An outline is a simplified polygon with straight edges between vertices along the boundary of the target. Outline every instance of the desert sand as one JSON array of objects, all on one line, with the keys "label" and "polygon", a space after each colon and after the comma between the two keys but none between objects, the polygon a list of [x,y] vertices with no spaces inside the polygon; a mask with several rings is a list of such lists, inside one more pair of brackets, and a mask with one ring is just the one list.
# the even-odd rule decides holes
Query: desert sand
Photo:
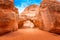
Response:
[{"label": "desert sand", "polygon": [[40,30],[36,28],[28,28],[24,29],[20,29],[17,31],[6,34],[7,35],[0,36],[0,40],[60,40],[60,36],[47,32]]}]

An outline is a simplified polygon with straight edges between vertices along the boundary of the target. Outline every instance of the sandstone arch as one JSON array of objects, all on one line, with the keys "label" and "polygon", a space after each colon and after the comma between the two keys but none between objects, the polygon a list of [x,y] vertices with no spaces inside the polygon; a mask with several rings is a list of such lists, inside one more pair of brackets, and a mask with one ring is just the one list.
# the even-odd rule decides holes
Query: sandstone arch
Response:
[{"label": "sandstone arch", "polygon": [[[35,5],[31,5],[26,8],[20,15],[21,18],[19,19],[25,21],[25,20],[29,20],[36,26],[34,27],[43,28],[40,26],[44,26],[43,25],[41,17],[39,10],[39,6],[34,4]],[[20,23],[19,22],[19,24],[20,24]]]},{"label": "sandstone arch", "polygon": [[34,24],[34,29],[36,27],[37,28],[41,28],[42,30],[43,23],[41,18],[34,19],[36,18],[31,19],[27,18],[28,17],[22,16],[20,15],[21,18],[20,18],[18,27],[21,28],[22,27],[24,22],[29,20],[30,21]]}]

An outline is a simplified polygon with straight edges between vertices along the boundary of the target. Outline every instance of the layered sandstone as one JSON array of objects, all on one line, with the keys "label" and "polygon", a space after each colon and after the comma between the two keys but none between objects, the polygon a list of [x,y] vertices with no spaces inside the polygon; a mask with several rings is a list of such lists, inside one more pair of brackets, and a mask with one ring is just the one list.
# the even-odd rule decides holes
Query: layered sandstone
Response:
[{"label": "layered sandstone", "polygon": [[29,20],[25,21],[24,20],[23,27],[26,28],[33,28],[34,26],[33,22],[32,22]]},{"label": "layered sandstone", "polygon": [[37,27],[44,26],[42,25],[42,21],[39,11],[39,6],[37,5],[31,5],[27,7],[22,13],[21,15],[20,13],[20,18],[19,27],[22,25],[20,25],[22,21],[22,23],[27,20],[28,20],[32,21],[36,28]]},{"label": "layered sandstone", "polygon": [[42,16],[44,25],[45,28],[43,30],[47,29],[45,30],[47,31],[51,31],[57,33],[59,33],[60,35],[60,2],[57,0],[43,0],[43,1],[40,6],[40,12]]},{"label": "layered sandstone", "polygon": [[9,0],[0,0],[0,34],[2,34],[8,32],[14,31],[18,29],[18,9],[15,7],[13,2]]},{"label": "layered sandstone", "polygon": [[18,15],[18,9],[14,6],[14,2],[13,2],[10,0],[0,0],[0,8],[5,9],[11,10],[17,13]]},{"label": "layered sandstone", "polygon": [[59,15],[60,11],[60,2],[57,0],[42,0],[44,1],[40,4],[40,8],[38,5],[31,5],[26,8],[25,9],[22,13],[21,15],[20,13],[19,22],[19,27],[22,27],[24,22],[28,20],[30,20],[34,25],[34,26],[46,31],[54,32],[55,33],[59,33],[60,35],[60,13]]},{"label": "layered sandstone", "polygon": [[40,7],[44,7],[42,8],[48,7],[51,12],[51,10],[54,11],[60,11],[60,1],[58,0],[43,0],[43,2],[42,2]]}]

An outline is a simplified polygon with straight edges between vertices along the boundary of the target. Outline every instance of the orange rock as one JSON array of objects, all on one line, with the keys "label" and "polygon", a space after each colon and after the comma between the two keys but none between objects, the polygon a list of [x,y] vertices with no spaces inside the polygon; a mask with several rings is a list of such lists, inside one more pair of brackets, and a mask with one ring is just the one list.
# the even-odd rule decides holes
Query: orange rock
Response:
[{"label": "orange rock", "polygon": [[22,27],[23,23],[27,20],[30,20],[34,25],[34,26],[46,31],[55,32],[56,33],[60,33],[60,13],[59,15],[60,11],[60,2],[57,0],[42,0],[44,1],[40,4],[40,8],[38,5],[31,5],[26,8],[25,9],[22,13],[21,15],[20,13],[19,23],[19,27]]},{"label": "orange rock", "polygon": [[26,20],[25,22],[24,20],[23,27],[26,28],[33,28],[34,26],[33,22],[29,21],[31,20]]},{"label": "orange rock", "polygon": [[[18,16],[18,11],[16,7],[15,9],[13,2],[9,1],[10,0],[4,1],[6,0],[0,0],[0,34],[5,34],[3,33],[14,31],[18,29],[18,18],[17,20]],[[14,12],[14,10],[15,10],[15,11]]]},{"label": "orange rock", "polygon": [[18,24],[16,16],[15,12],[14,14],[13,11],[9,12],[10,11],[4,11],[6,10],[2,11],[4,10],[0,10],[0,34],[3,33],[16,30],[18,29]]},{"label": "orange rock", "polygon": [[5,0],[7,1],[3,0],[0,0],[0,8],[5,9],[11,10],[10,9],[15,12],[16,12],[17,15],[18,13],[18,9],[15,7],[13,2],[11,1],[13,0]]},{"label": "orange rock", "polygon": [[[59,33],[60,34],[60,2],[58,0],[43,0],[43,2],[41,3],[40,8],[41,9],[40,12],[41,12],[43,18],[44,17],[43,21],[45,23],[45,25],[50,25],[50,26],[46,26],[46,31],[48,31],[47,28],[49,28],[49,31],[51,31],[51,32]],[[50,16],[49,16],[49,13],[50,13]],[[44,14],[45,16],[43,16]],[[49,20],[48,22],[47,20]],[[50,28],[52,26],[52,28]],[[43,14],[43,13],[45,13]],[[51,21],[51,20],[53,20]],[[50,24],[51,23],[51,25]],[[49,18],[50,17],[50,18]],[[46,19],[47,19],[47,20]],[[50,22],[50,23],[49,23]],[[45,27],[45,26],[44,26]]]},{"label": "orange rock", "polygon": [[54,25],[55,19],[51,13],[49,11],[47,7],[45,8],[41,8],[40,11],[43,22],[44,26],[43,28],[42,26],[43,30],[48,31],[49,31],[54,28]]},{"label": "orange rock", "polygon": [[[29,20],[36,26],[34,27],[39,27],[43,25],[42,22],[42,21],[39,11],[39,6],[37,5],[31,5],[27,7],[20,15],[20,20],[19,25],[21,25],[21,21],[23,25],[24,20],[25,21],[28,20]],[[19,27],[20,27],[21,26],[19,26]],[[22,21],[22,20],[23,20],[23,21]]]}]

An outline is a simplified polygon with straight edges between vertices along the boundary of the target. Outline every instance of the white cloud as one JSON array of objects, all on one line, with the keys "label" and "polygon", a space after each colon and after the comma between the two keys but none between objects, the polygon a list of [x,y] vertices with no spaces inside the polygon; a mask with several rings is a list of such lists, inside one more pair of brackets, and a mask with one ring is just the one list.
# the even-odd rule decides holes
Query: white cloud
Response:
[{"label": "white cloud", "polygon": [[24,9],[29,5],[27,3],[22,3],[20,7],[17,7],[20,14],[21,13],[25,10]]},{"label": "white cloud", "polygon": [[23,7],[22,9],[18,8],[18,10],[19,14],[23,12],[24,11]]},{"label": "white cloud", "polygon": [[59,2],[60,2],[60,0],[56,0]]},{"label": "white cloud", "polygon": [[20,6],[21,7],[17,7],[19,12],[19,14],[23,12],[26,7],[32,4],[39,4],[32,1],[34,0],[30,1],[32,0],[25,0],[27,1],[23,1]]},{"label": "white cloud", "polygon": [[27,1],[22,3],[20,7],[17,7],[19,12],[19,14],[23,12],[26,7],[29,6],[30,3],[29,0],[27,0]]}]

